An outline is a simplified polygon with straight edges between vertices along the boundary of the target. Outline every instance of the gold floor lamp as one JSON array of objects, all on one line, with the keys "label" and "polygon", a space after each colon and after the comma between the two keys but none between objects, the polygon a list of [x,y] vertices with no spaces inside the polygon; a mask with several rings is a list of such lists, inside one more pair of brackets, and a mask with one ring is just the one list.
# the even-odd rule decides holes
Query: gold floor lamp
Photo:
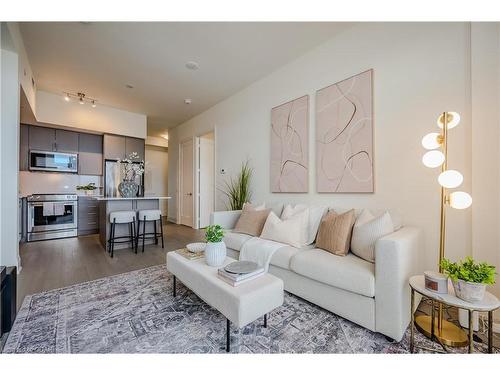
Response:
[{"label": "gold floor lamp", "polygon": [[[437,121],[437,126],[442,129],[440,133],[430,133],[423,137],[422,142],[423,147],[428,150],[424,155],[422,159],[424,165],[430,168],[436,168],[441,167],[441,172],[438,178],[438,182],[441,186],[440,221],[439,272],[442,272],[441,262],[445,256],[446,212],[446,206],[450,206],[457,209],[464,209],[469,207],[472,202],[472,198],[468,193],[459,191],[452,192],[448,195],[448,189],[453,189],[459,187],[463,181],[463,177],[461,173],[455,170],[448,170],[448,131],[458,125],[460,121],[460,117],[458,113],[454,112],[443,112],[439,117]],[[455,347],[468,345],[468,338],[464,331],[458,326],[448,321],[443,318],[443,307],[439,303],[438,318],[435,322],[434,335],[442,344]],[[428,337],[432,336],[431,323],[431,316],[425,315],[420,315],[415,318],[415,323],[420,332]]]}]

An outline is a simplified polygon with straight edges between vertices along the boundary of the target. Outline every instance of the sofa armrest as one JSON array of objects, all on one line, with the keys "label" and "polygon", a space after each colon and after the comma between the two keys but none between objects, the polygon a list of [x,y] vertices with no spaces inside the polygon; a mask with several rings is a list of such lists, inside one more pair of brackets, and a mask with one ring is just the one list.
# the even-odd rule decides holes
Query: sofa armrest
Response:
[{"label": "sofa armrest", "polygon": [[422,233],[420,229],[413,227],[404,227],[399,230],[378,240],[375,245],[375,308],[376,330],[400,342],[410,321],[410,289],[408,284],[410,276],[422,273],[423,253]]},{"label": "sofa armrest", "polygon": [[233,229],[241,214],[241,210],[235,210],[233,211],[216,211],[212,213],[210,219],[211,225],[217,224],[221,225],[225,229]]}]

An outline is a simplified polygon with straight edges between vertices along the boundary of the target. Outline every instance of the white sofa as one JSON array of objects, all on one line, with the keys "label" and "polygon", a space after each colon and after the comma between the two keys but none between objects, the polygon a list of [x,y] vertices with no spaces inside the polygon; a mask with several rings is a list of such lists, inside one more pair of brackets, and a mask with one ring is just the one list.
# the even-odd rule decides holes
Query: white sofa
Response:
[{"label": "white sofa", "polygon": [[[375,332],[379,332],[397,341],[401,340],[410,320],[410,296],[408,280],[411,275],[422,273],[421,260],[422,240],[421,231],[414,227],[404,226],[387,236],[380,238],[375,245],[376,263],[368,262],[351,253],[344,257],[335,255],[313,246],[303,249],[287,246],[276,251],[271,258],[269,272],[283,280],[285,290]],[[211,219],[212,224],[219,224],[227,230],[224,240],[228,249],[228,256],[238,259],[240,249],[251,236],[230,231],[235,225],[242,211],[222,211],[213,213]]]}]

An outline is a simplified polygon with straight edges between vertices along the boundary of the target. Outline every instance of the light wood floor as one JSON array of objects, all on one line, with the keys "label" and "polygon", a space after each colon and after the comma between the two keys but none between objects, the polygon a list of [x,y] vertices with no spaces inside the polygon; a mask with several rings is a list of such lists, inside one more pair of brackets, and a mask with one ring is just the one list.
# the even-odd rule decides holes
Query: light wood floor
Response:
[{"label": "light wood floor", "polygon": [[184,226],[170,223],[164,226],[165,249],[161,249],[161,240],[158,245],[147,245],[143,254],[139,246],[137,255],[130,249],[115,250],[114,257],[111,259],[100,243],[97,235],[55,240],[26,243],[22,244],[20,248],[22,271],[18,276],[18,307],[19,309],[25,296],[32,294],[101,278],[165,263],[167,252],[183,247],[188,243],[199,240],[203,238],[203,231],[194,229]]}]

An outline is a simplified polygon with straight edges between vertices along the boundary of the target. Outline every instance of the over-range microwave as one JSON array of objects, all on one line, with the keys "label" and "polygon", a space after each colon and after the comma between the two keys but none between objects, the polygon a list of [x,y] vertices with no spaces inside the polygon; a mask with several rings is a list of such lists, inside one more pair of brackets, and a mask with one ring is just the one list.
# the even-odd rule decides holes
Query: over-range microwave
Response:
[{"label": "over-range microwave", "polygon": [[78,154],[47,151],[42,151],[30,150],[29,155],[29,170],[36,171],[50,171],[55,172],[78,173]]}]

